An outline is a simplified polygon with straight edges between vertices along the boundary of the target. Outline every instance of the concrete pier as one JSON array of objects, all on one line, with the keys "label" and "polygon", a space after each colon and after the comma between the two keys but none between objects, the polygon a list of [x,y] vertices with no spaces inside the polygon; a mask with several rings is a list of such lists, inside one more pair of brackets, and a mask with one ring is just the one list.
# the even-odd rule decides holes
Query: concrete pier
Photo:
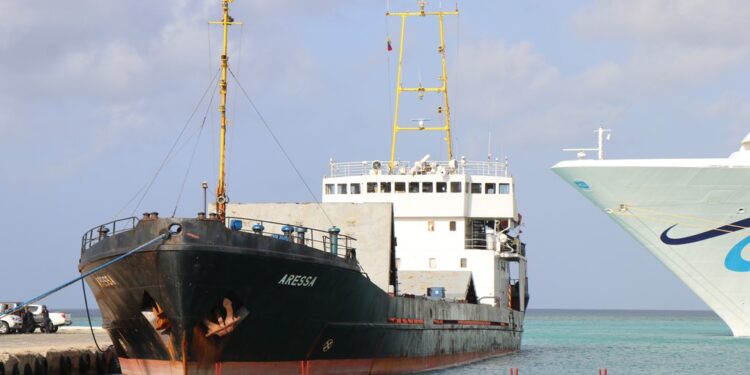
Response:
[{"label": "concrete pier", "polygon": [[120,373],[119,365],[114,351],[111,346],[111,342],[105,331],[101,329],[95,329],[97,341],[104,352],[99,352],[94,344],[89,328],[61,327],[57,333],[51,334],[40,333],[28,334],[8,334],[0,336],[0,375],[9,375],[72,374],[115,374]]}]

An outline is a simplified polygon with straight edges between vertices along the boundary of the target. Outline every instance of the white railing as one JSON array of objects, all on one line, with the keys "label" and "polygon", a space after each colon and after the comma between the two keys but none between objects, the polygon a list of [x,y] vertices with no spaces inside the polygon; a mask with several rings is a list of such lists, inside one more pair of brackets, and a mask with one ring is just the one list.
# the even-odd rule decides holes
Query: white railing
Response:
[{"label": "white railing", "polygon": [[330,162],[330,169],[328,177],[341,177],[371,175],[418,175],[441,174],[451,174],[483,176],[508,176],[508,161],[469,161],[462,158],[462,160],[413,162],[405,161],[395,161],[392,170],[388,165],[388,161],[339,162],[332,160]]}]

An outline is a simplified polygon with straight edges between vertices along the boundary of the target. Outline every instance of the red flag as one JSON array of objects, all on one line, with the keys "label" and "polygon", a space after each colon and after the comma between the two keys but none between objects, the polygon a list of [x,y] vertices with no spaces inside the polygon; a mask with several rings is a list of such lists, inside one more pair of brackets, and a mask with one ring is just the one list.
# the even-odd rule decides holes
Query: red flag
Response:
[{"label": "red flag", "polygon": [[387,51],[389,51],[389,52],[393,50],[392,46],[392,42],[390,38],[388,38],[387,41]]}]

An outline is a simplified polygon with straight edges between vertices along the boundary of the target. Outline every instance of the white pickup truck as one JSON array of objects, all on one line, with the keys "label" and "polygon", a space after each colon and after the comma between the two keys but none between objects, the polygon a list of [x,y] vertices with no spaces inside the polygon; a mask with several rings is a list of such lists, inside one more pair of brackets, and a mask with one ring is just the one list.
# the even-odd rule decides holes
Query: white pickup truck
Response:
[{"label": "white pickup truck", "polygon": [[[38,328],[42,331],[52,333],[56,332],[60,326],[72,325],[71,315],[63,312],[49,312],[50,323],[46,326],[45,325],[43,310],[47,307],[44,305],[33,304],[28,306],[29,310],[33,313],[35,326],[31,331],[32,332]],[[0,319],[0,334],[19,332],[22,328],[22,319],[15,315],[9,315]],[[20,304],[20,302],[11,302],[9,303],[0,303],[0,311],[5,311],[14,308]]]},{"label": "white pickup truck", "polygon": [[23,323],[21,318],[15,315],[11,315],[3,316],[0,320],[0,334],[5,334],[20,330],[22,327]]}]

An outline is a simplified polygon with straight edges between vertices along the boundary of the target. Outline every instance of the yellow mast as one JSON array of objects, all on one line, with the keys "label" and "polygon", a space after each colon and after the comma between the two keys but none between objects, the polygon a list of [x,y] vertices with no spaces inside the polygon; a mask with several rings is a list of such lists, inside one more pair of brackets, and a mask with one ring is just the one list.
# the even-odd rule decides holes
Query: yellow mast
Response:
[{"label": "yellow mast", "polygon": [[[401,31],[399,49],[398,67],[395,99],[391,154],[389,165],[389,169],[394,169],[396,142],[397,136],[400,131],[441,131],[445,132],[449,160],[453,159],[451,142],[450,123],[450,110],[448,98],[448,83],[446,63],[444,32],[444,16],[449,15],[459,15],[458,10],[452,11],[443,11],[431,12],[425,11],[426,1],[420,0],[419,3],[420,10],[417,12],[387,12],[385,16],[394,16],[401,17]],[[416,17],[437,16],[439,21],[440,43],[438,47],[438,52],[441,56],[442,72],[442,76],[439,78],[442,83],[441,87],[423,87],[420,82],[419,87],[402,87],[402,70],[405,34],[405,26],[407,17]],[[402,92],[416,92],[421,99],[426,92],[442,93],[444,100],[444,107],[439,107],[437,112],[444,115],[444,126],[426,127],[422,123],[417,127],[404,127],[399,124],[399,109],[400,97]]]},{"label": "yellow mast", "polygon": [[227,201],[225,183],[225,161],[226,131],[227,121],[226,117],[227,87],[228,57],[228,26],[242,23],[238,22],[234,22],[233,18],[229,15],[229,4],[235,0],[222,0],[223,12],[223,19],[220,21],[213,21],[208,23],[213,24],[219,24],[223,26],[223,39],[221,61],[221,75],[219,83],[220,93],[220,98],[219,111],[221,115],[220,129],[219,172],[216,196],[216,212],[219,218],[223,220],[225,216],[225,208]]}]

